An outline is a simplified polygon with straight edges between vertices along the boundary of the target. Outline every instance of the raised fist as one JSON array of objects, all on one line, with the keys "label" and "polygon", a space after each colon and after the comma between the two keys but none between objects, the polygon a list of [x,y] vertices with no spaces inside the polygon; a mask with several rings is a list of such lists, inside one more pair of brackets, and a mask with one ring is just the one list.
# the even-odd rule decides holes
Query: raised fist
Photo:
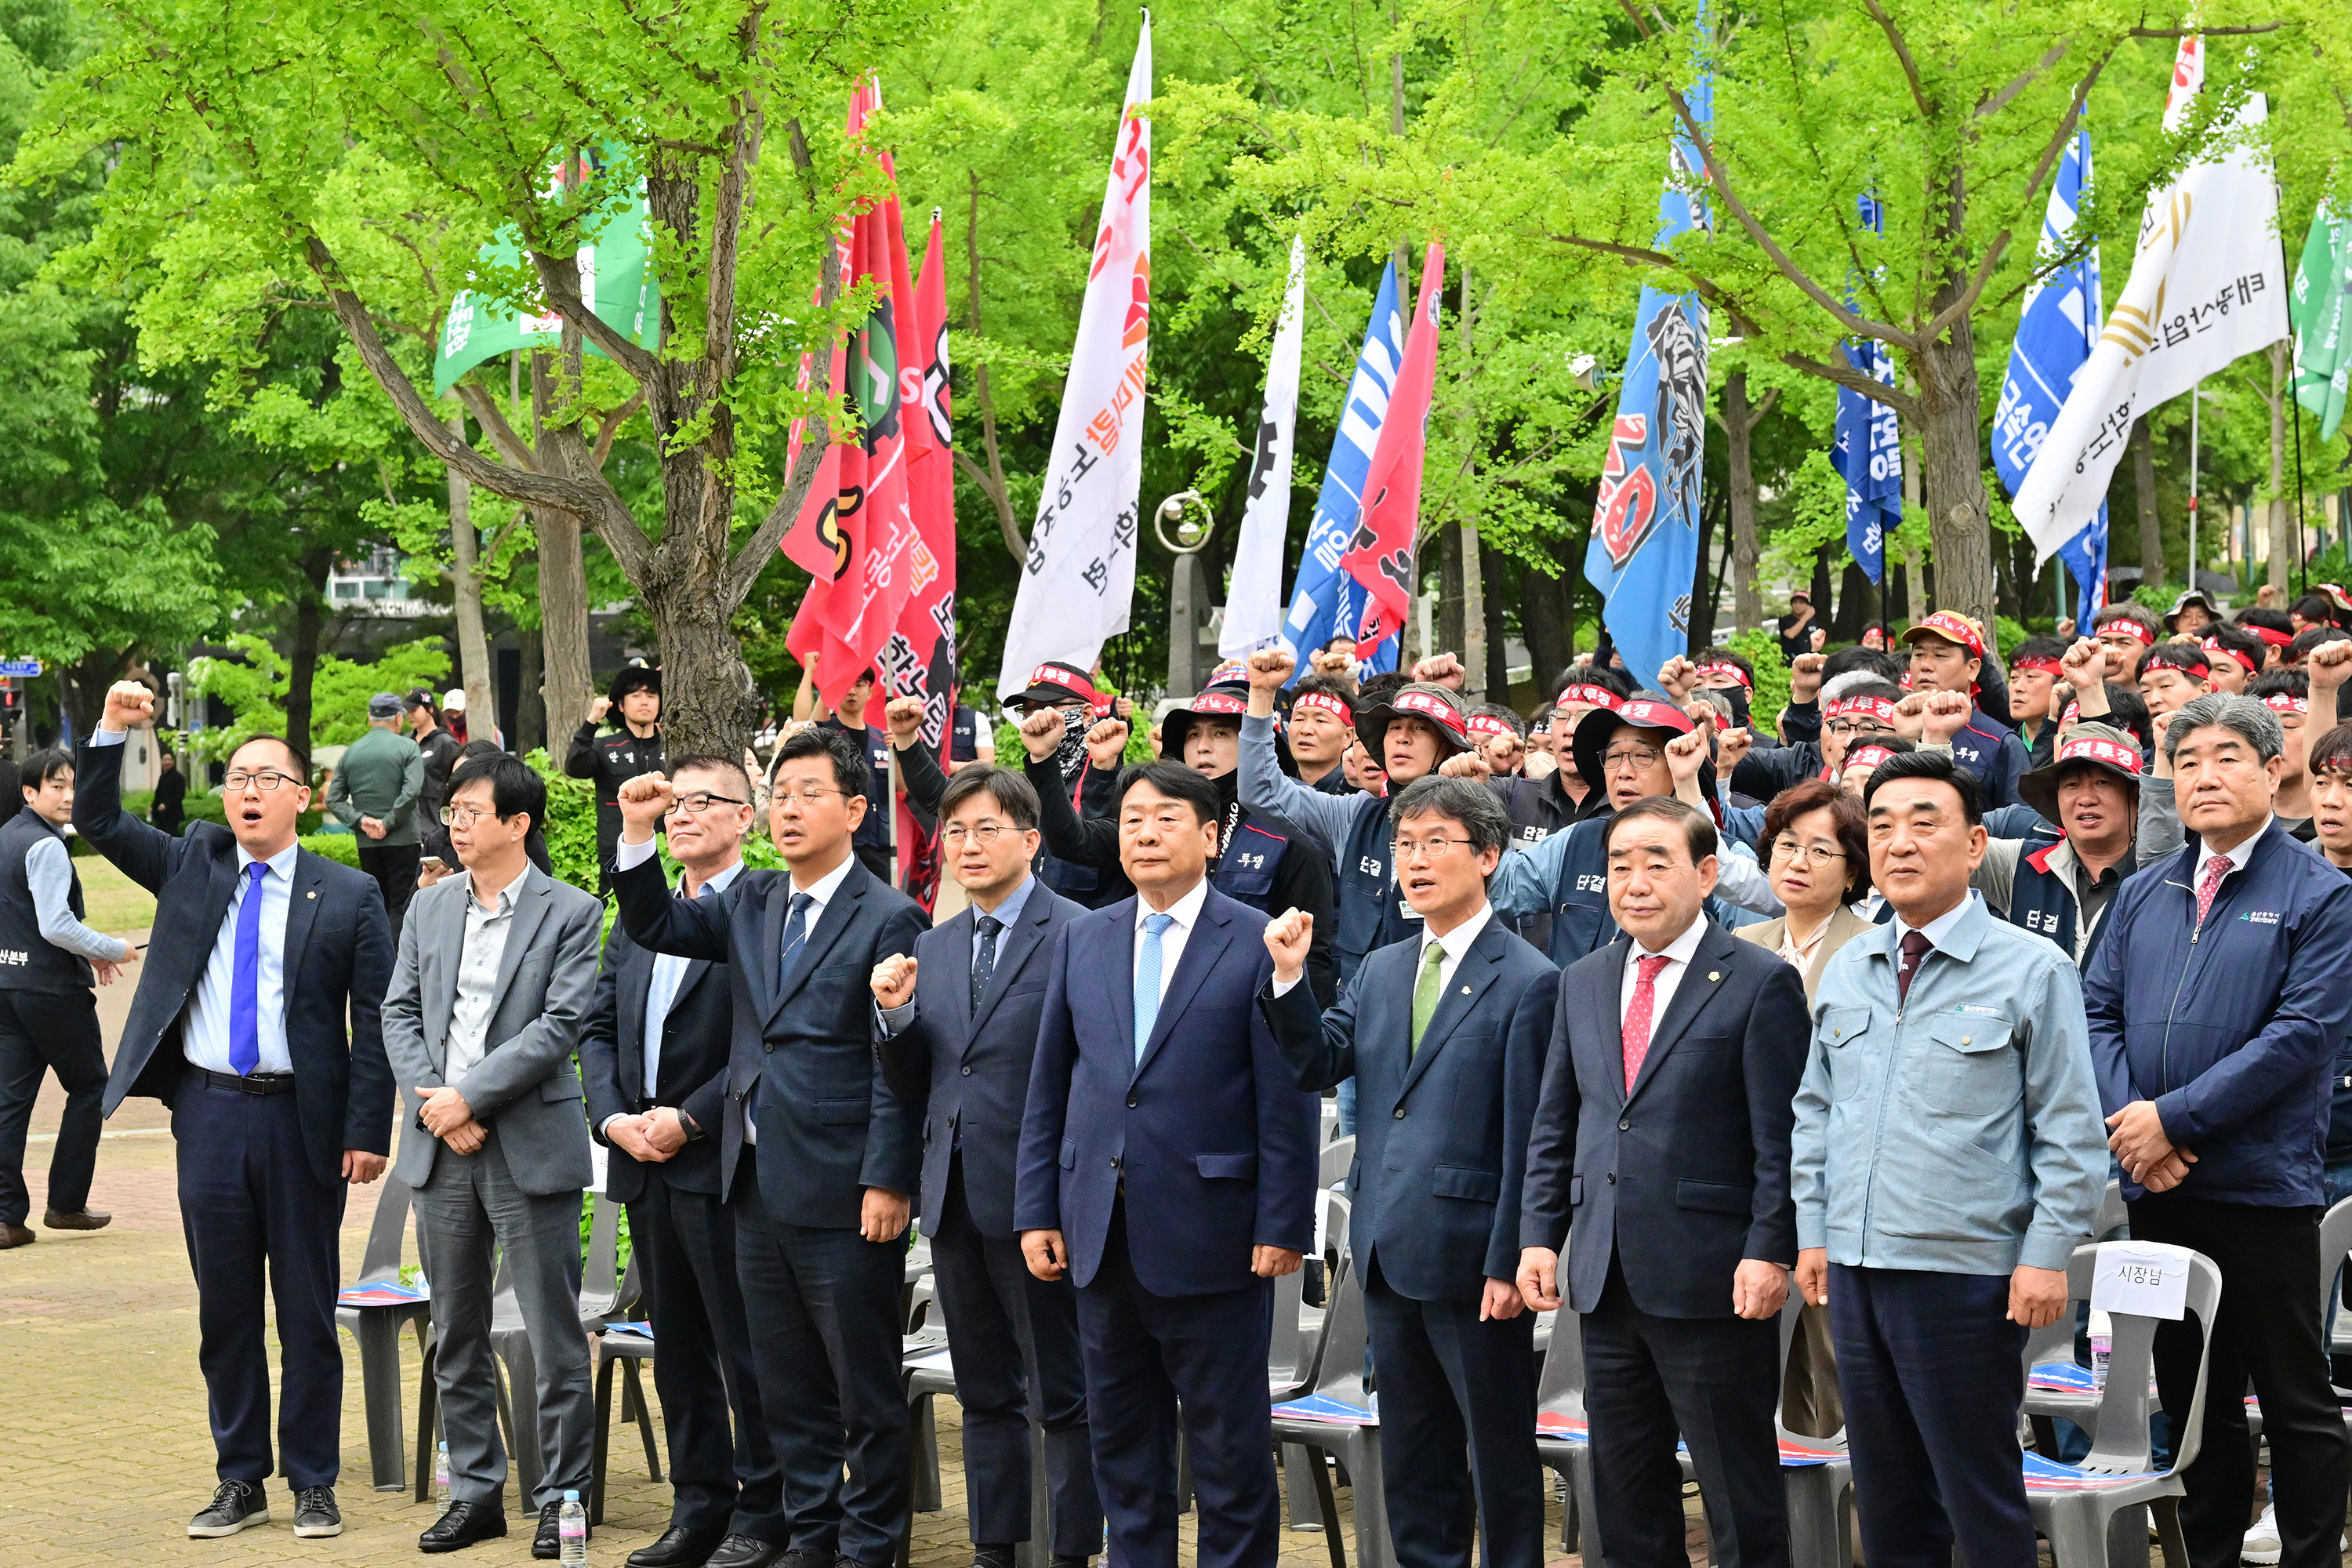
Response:
[{"label": "raised fist", "polygon": [[2108,669],[2105,647],[2095,638],[2077,639],[2062,656],[2061,677],[2079,692],[2089,686],[2104,684]]},{"label": "raised fist", "polygon": [[1696,664],[1684,656],[1676,655],[1666,661],[1660,668],[1657,679],[1659,689],[1679,705],[1698,686],[1699,673]]},{"label": "raised fist", "polygon": [[1442,652],[1420,660],[1411,668],[1411,677],[1414,681],[1434,684],[1458,690],[1463,688],[1466,680],[1466,670],[1456,655],[1451,652]]},{"label": "raised fist", "polygon": [[1314,921],[1311,915],[1292,907],[1268,921],[1264,931],[1264,941],[1275,965],[1275,979],[1287,984],[1300,975],[1311,947]]},{"label": "raised fist", "polygon": [[1129,733],[1129,724],[1117,717],[1098,721],[1087,732],[1085,742],[1089,761],[1096,768],[1107,770],[1118,768],[1123,758]]},{"label": "raised fist", "polygon": [[623,782],[616,792],[616,801],[623,819],[624,836],[642,834],[631,841],[641,843],[653,833],[674,805],[675,789],[662,773],[641,773]]},{"label": "raised fist", "polygon": [[1921,713],[1922,740],[1927,744],[1948,744],[1954,736],[1967,726],[1972,707],[1969,698],[1964,693],[1940,690],[1925,694]]},{"label": "raised fist", "polygon": [[152,690],[140,681],[123,680],[115,682],[109,688],[100,728],[113,731],[121,731],[144,725],[152,721],[154,710],[154,699]]},{"label": "raised fist", "polygon": [[877,1005],[887,1011],[905,1005],[913,1000],[918,971],[918,961],[906,955],[892,955],[884,958],[874,966],[870,975],[870,987]]},{"label": "raised fist", "polygon": [[588,722],[596,723],[603,721],[611,710],[612,704],[608,697],[599,695],[592,698],[588,703],[585,716]]},{"label": "raised fist", "polygon": [[1753,729],[1742,727],[1722,729],[1717,735],[1717,766],[1719,773],[1727,776],[1753,746]]},{"label": "raised fist", "polygon": [[908,749],[918,742],[925,710],[923,700],[909,695],[891,699],[885,709],[886,724],[893,746],[901,751]]},{"label": "raised fist", "polygon": [[1022,721],[1017,730],[1024,748],[1033,761],[1042,762],[1053,757],[1058,749],[1066,731],[1066,722],[1059,709],[1048,706],[1037,709]]},{"label": "raised fist", "polygon": [[1811,633],[1810,645],[1811,650],[1815,653],[1820,653],[1825,646],[1828,635],[1826,629],[1817,626]]},{"label": "raised fist", "polygon": [[1666,743],[1665,756],[1673,781],[1677,788],[1696,779],[1700,767],[1707,759],[1708,731],[1703,726],[1689,733],[1676,736]]},{"label": "raised fist", "polygon": [[1492,770],[1483,754],[1474,748],[1448,758],[1442,763],[1438,771],[1442,776],[1484,780],[1491,778]]},{"label": "raised fist", "polygon": [[1827,659],[1825,655],[1818,652],[1799,654],[1790,663],[1790,699],[1792,703],[1811,701],[1817,699],[1822,681]]},{"label": "raised fist", "polygon": [[2340,687],[2352,674],[2352,640],[2340,639],[2320,644],[2311,649],[2305,661],[2310,689],[2315,691]]},{"label": "raised fist", "polygon": [[1354,661],[1346,655],[1328,649],[1317,651],[1309,655],[1308,661],[1311,672],[1344,679],[1351,678],[1354,672]]},{"label": "raised fist", "polygon": [[1253,691],[1277,692],[1289,682],[1297,667],[1295,659],[1286,647],[1275,647],[1253,652],[1247,659],[1246,675]]},{"label": "raised fist", "polygon": [[1895,706],[1895,731],[1901,738],[1916,744],[1921,741],[1926,712],[1926,692],[1911,692],[1906,694]]}]

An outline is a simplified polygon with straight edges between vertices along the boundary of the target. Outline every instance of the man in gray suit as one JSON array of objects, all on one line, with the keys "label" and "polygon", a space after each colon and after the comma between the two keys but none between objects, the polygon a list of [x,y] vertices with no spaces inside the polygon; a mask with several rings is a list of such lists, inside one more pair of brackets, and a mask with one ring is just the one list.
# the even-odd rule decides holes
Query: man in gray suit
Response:
[{"label": "man in gray suit", "polygon": [[507,1533],[490,1321],[494,1252],[502,1250],[533,1350],[545,1474],[530,1504],[540,1511],[533,1556],[558,1557],[558,1515],[564,1490],[588,1489],[593,1423],[586,1342],[578,1324],[581,1193],[592,1178],[589,1135],[572,1058],[594,993],[602,912],[599,901],[530,866],[524,840],[546,810],[544,782],[515,756],[503,753],[466,759],[453,773],[443,816],[466,874],[420,891],[405,924],[383,1019],[404,1113],[396,1173],[415,1190],[419,1240],[438,1339],[436,1374],[450,1458],[452,1506],[419,1540],[421,1551],[443,1553]]}]

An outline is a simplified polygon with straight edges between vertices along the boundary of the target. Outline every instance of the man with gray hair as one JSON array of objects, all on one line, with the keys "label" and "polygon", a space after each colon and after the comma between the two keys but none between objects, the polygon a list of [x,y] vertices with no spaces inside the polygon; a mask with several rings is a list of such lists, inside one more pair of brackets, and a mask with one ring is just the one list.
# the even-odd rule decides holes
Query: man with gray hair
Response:
[{"label": "man with gray hair", "polygon": [[334,820],[353,828],[359,837],[358,862],[381,888],[390,920],[394,946],[397,948],[406,910],[415,891],[422,853],[417,807],[425,791],[425,763],[418,743],[400,732],[404,712],[401,698],[385,691],[370,699],[367,729],[347,747],[332,770],[327,790],[326,811]]},{"label": "man with gray hair", "polygon": [[[2172,715],[2165,742],[2186,844],[2124,885],[2085,976],[2085,1010],[2111,1150],[2121,1163],[2134,1239],[2187,1246],[2215,1260],[2227,1286],[2211,1333],[2201,1447],[2179,1511],[2191,1562],[2202,1568],[2235,1563],[2253,1499],[2256,1459],[2239,1389],[2251,1383],[2262,1406],[2283,1568],[2333,1568],[2345,1521],[2347,1449],[2315,1293],[2331,1071],[2352,998],[2342,979],[2352,961],[2352,882],[2285,833],[2273,814],[2284,739],[2279,715],[2260,700],[2219,692],[2192,700]],[[2200,1360],[2200,1331],[2185,1321],[2159,1326],[2154,1352],[2158,1394],[2175,1423],[2186,1418]]]}]

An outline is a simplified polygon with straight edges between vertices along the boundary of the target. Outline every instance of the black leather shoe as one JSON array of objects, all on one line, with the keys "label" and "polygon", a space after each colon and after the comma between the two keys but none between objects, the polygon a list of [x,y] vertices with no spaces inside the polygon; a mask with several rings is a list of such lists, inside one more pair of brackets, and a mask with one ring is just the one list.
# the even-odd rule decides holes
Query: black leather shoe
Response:
[{"label": "black leather shoe", "polygon": [[[541,1507],[530,1554],[536,1559],[557,1560],[561,1558],[561,1531],[560,1517],[562,1504],[560,1500]],[[593,1537],[593,1528],[586,1527],[583,1521],[584,1540]]]},{"label": "black leather shoe", "polygon": [[110,1224],[112,1216],[110,1213],[90,1210],[86,1207],[70,1213],[50,1210],[45,1213],[43,1224],[46,1228],[58,1230],[92,1231],[103,1228]]},{"label": "black leather shoe", "polygon": [[654,1542],[632,1553],[626,1560],[626,1568],[703,1568],[727,1538],[723,1529],[697,1529],[673,1524]]},{"label": "black leather shoe", "polygon": [[[705,1568],[772,1568],[774,1564],[810,1556],[806,1553],[789,1553],[783,1546],[742,1533],[729,1533],[706,1560]],[[824,1552],[827,1568],[832,1555]],[[803,1568],[796,1561],[793,1568]],[[813,1563],[806,1568],[815,1568]]]},{"label": "black leather shoe", "polygon": [[501,1506],[496,1502],[455,1501],[439,1520],[419,1536],[419,1550],[429,1554],[457,1551],[484,1540],[501,1538],[508,1534],[508,1523]]},{"label": "black leather shoe", "polygon": [[1016,1550],[1013,1544],[985,1543],[974,1543],[971,1568],[1014,1568]]},{"label": "black leather shoe", "polygon": [[186,1532],[193,1539],[215,1539],[235,1534],[248,1527],[269,1522],[269,1510],[262,1487],[255,1483],[232,1479],[221,1481],[210,1505],[192,1519]]},{"label": "black leather shoe", "polygon": [[37,1239],[37,1234],[26,1226],[0,1221],[0,1250],[15,1248],[34,1243]]}]

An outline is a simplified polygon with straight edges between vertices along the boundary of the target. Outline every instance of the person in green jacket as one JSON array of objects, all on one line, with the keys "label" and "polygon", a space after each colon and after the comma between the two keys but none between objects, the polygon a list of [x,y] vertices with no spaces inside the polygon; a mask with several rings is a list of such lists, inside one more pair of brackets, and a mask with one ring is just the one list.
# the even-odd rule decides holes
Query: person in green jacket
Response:
[{"label": "person in green jacket", "polygon": [[379,884],[391,921],[394,944],[397,947],[404,914],[416,888],[421,855],[418,808],[425,784],[425,757],[416,743],[398,731],[404,713],[399,697],[381,692],[370,700],[368,729],[347,747],[328,785],[326,811],[335,820],[353,827],[359,837],[359,863]]}]

